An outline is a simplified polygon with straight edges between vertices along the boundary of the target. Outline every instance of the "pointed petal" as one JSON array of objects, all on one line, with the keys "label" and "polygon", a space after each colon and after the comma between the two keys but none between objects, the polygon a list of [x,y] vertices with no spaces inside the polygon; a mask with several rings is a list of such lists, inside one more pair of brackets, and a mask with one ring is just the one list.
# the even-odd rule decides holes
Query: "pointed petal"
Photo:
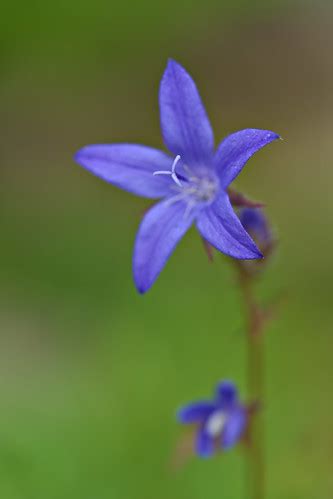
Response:
[{"label": "pointed petal", "polygon": [[197,435],[196,444],[196,451],[199,456],[205,458],[207,458],[213,455],[214,451],[214,439],[206,432],[204,428],[200,428],[198,431]]},{"label": "pointed petal", "polygon": [[198,423],[204,421],[211,413],[216,408],[216,404],[212,402],[206,401],[202,401],[200,402],[196,402],[185,406],[179,409],[177,413],[177,417],[178,421],[185,424],[194,423]]},{"label": "pointed petal", "polygon": [[220,179],[222,187],[225,188],[236,178],[252,155],[253,155],[264,146],[281,137],[275,133],[267,130],[251,129],[245,129],[230,135],[223,140],[219,146],[215,155],[214,161],[216,169]]},{"label": "pointed petal", "polygon": [[230,381],[223,381],[218,384],[216,391],[216,401],[222,409],[227,409],[233,406],[237,400],[238,394],[237,389],[234,383]]},{"label": "pointed petal", "polygon": [[133,144],[113,144],[109,145],[91,145],[84,147],[75,154],[75,161],[95,175],[112,184],[125,190],[140,196],[151,198],[156,198],[163,197],[170,194],[170,188],[173,184],[170,176],[164,175],[153,176],[155,170],[170,170],[174,159],[160,151],[149,147]]},{"label": "pointed petal", "polygon": [[186,213],[186,203],[182,201],[174,201],[170,198],[157,204],[147,212],[139,228],[135,244],[133,263],[134,278],[138,291],[142,293],[146,292],[152,285],[165,265],[167,261],[177,244],[192,224],[195,214],[195,209],[190,213]]},{"label": "pointed petal", "polygon": [[245,230],[233,210],[227,194],[222,192],[216,200],[209,206],[198,214],[197,227],[200,233],[210,244],[223,253],[237,259],[252,259],[261,258],[262,255],[257,247]]},{"label": "pointed petal", "polygon": [[212,159],[214,144],[214,139],[212,129],[204,107],[195,84],[191,77],[182,66],[170,59],[161,82],[159,98],[160,106],[162,134],[166,145],[174,154],[180,155],[183,161],[190,167],[211,163]]},{"label": "pointed petal", "polygon": [[245,430],[247,422],[247,417],[245,409],[242,407],[238,407],[231,412],[229,417],[225,424],[222,434],[222,439],[221,444],[223,449],[228,449],[234,446],[239,441],[243,434]]}]

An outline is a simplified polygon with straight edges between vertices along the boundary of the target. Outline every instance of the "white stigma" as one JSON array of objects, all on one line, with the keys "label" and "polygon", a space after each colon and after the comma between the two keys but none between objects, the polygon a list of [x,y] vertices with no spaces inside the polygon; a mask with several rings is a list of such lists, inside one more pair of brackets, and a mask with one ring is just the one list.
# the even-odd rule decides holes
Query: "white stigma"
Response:
[{"label": "white stigma", "polygon": [[177,176],[175,169],[177,164],[181,158],[181,156],[179,155],[177,155],[173,162],[171,169],[171,171],[157,171],[153,172],[153,175],[170,175],[171,177],[178,186],[180,187],[182,186],[180,181],[178,177]]},{"label": "white stigma", "polygon": [[227,416],[225,412],[221,410],[218,410],[213,412],[206,422],[205,429],[210,437],[215,438],[220,435],[224,427],[227,420]]}]

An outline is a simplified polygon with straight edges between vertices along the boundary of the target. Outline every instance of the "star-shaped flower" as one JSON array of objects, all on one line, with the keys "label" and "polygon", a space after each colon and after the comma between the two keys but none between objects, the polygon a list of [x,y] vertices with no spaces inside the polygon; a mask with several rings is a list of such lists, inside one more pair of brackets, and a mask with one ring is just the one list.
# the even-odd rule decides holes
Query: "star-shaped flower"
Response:
[{"label": "star-shaped flower", "polygon": [[106,181],[137,195],[152,198],[165,198],[147,212],[139,228],[135,244],[133,263],[134,279],[139,292],[144,293],[152,286],[177,244],[194,222],[203,238],[220,251],[236,259],[254,259],[263,257],[257,247],[245,230],[233,210],[227,191],[228,187],[240,172],[249,158],[258,150],[279,137],[276,133],[264,130],[246,129],[232,134],[222,141],[215,152],[213,132],[205,110],[194,82],[184,68],[170,59],[161,82],[159,96],[162,134],[171,156],[159,150],[145,146],[129,144],[91,145],[82,148],[74,158],[79,164]]},{"label": "star-shaped flower", "polygon": [[197,431],[195,449],[197,454],[202,457],[211,457],[216,449],[226,450],[234,447],[244,435],[248,422],[248,408],[239,402],[238,397],[237,390],[234,384],[229,381],[223,381],[217,386],[215,395],[212,401],[201,401],[192,403],[183,407],[178,411],[177,416],[178,421],[185,424],[196,424],[198,429]]}]

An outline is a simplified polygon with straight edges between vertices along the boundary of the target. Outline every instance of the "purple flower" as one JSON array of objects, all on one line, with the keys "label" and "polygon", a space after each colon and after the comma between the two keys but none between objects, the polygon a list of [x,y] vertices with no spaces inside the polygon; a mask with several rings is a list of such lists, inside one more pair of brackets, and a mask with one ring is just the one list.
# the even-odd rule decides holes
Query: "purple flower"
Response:
[{"label": "purple flower", "polygon": [[171,156],[153,148],[131,144],[92,145],[84,147],[76,154],[75,159],[79,164],[106,181],[137,195],[152,198],[165,198],[147,212],[139,228],[135,244],[133,263],[135,283],[139,292],[145,292],[152,286],[179,241],[194,222],[203,238],[220,251],[236,259],[254,259],[263,257],[260,252],[241,224],[232,207],[227,192],[228,187],[240,172],[249,158],[262,147],[278,138],[277,134],[267,130],[247,129],[232,134],[222,141],[215,152],[213,132],[205,110],[194,82],[187,72],[175,61],[170,59],[161,82],[159,96],[162,134]]},{"label": "purple flower", "polygon": [[214,452],[217,447],[225,450],[230,448],[237,444],[244,434],[248,423],[248,410],[246,406],[241,404],[238,399],[237,389],[233,383],[229,381],[223,381],[217,386],[215,395],[213,401],[200,401],[185,406],[180,409],[177,414],[177,418],[181,423],[188,424],[198,424],[198,429],[196,437],[196,451],[199,456],[204,457],[210,457]]}]

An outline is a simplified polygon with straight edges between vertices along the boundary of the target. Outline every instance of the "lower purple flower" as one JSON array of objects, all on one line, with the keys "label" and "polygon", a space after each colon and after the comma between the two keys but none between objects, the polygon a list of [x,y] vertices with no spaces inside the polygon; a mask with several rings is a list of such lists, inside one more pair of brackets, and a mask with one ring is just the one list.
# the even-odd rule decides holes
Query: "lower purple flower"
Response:
[{"label": "lower purple flower", "polygon": [[178,421],[184,424],[198,424],[195,449],[198,455],[204,458],[211,457],[216,449],[221,449],[226,450],[236,445],[244,434],[248,423],[248,408],[239,401],[236,387],[231,381],[224,381],[218,384],[214,398],[210,401],[200,401],[189,404],[183,407],[178,411],[177,416]]}]

